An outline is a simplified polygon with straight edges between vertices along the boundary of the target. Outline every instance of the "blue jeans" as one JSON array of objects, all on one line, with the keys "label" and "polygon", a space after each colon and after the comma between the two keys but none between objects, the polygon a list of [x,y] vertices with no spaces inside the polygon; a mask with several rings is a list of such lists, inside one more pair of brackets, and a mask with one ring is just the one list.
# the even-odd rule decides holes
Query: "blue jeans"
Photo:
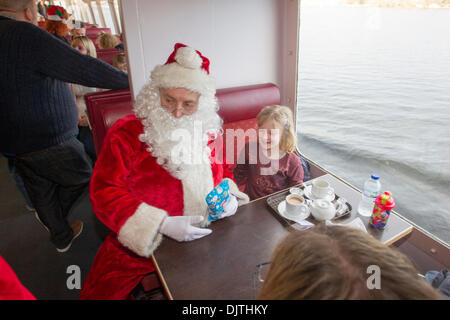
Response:
[{"label": "blue jeans", "polygon": [[55,244],[57,248],[64,248],[69,244],[73,236],[73,232],[67,220],[67,216],[73,204],[88,187],[92,171],[92,167],[91,162],[85,151],[82,143],[74,137],[60,144],[41,150],[13,157],[13,164],[22,178],[26,189],[36,211],[43,224],[48,227],[51,237],[51,241]]}]

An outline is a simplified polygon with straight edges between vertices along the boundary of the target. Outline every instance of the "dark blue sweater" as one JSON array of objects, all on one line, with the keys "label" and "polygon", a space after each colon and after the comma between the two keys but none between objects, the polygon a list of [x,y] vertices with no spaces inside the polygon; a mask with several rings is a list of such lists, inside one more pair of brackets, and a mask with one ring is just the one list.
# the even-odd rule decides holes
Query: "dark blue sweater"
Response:
[{"label": "dark blue sweater", "polygon": [[30,23],[15,20],[0,16],[0,153],[14,155],[40,150],[60,143],[78,134],[78,111],[68,83],[75,83],[90,87],[110,89],[123,89],[129,87],[127,74],[114,68],[108,64],[87,55],[83,55],[46,31]]}]

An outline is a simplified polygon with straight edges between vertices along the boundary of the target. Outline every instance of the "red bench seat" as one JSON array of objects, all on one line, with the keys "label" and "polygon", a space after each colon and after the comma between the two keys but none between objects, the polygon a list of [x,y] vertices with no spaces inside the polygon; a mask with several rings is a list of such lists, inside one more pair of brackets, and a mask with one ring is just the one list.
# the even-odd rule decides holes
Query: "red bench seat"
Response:
[{"label": "red bench seat", "polygon": [[124,52],[114,48],[112,49],[97,49],[97,58],[107,63],[112,65],[114,56],[118,54]]},{"label": "red bench seat", "polygon": [[[216,95],[218,99],[220,108],[218,113],[224,121],[224,144],[226,147],[227,141],[227,137],[230,137],[230,131],[227,135],[227,129],[243,129],[243,131],[231,132],[231,139],[235,133],[238,137],[245,133],[246,129],[256,128],[256,116],[262,108],[268,105],[280,104],[280,93],[279,89],[275,84],[264,84],[240,87],[221,89],[217,90]],[[86,95],[86,101],[94,139],[95,147],[98,154],[101,149],[102,143],[108,129],[113,125],[115,121],[124,116],[132,113],[132,105],[131,96],[129,90],[118,90],[95,93]],[[238,144],[234,142],[233,159],[228,159],[234,163],[240,152],[238,149]],[[224,150],[225,155],[228,153]]]}]

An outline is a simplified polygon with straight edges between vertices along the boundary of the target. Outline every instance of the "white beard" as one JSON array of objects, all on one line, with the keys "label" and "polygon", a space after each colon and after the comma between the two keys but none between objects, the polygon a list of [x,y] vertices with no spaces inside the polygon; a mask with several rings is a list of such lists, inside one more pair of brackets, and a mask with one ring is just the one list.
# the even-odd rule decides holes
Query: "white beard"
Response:
[{"label": "white beard", "polygon": [[148,145],[147,150],[151,152],[153,157],[157,158],[157,163],[165,169],[174,177],[182,181],[184,198],[184,215],[207,215],[207,206],[204,198],[214,187],[209,157],[212,151],[207,144],[212,134],[217,134],[221,129],[222,121],[217,113],[218,105],[215,97],[208,98],[200,95],[198,109],[195,113],[176,118],[160,105],[159,89],[155,89],[149,85],[138,94],[134,110],[137,117],[141,119],[144,127],[144,133],[139,136],[140,140]]},{"label": "white beard", "polygon": [[186,115],[176,119],[172,114],[162,107],[160,101],[159,90],[149,86],[148,88],[144,88],[139,95],[134,110],[138,118],[141,118],[144,128],[144,133],[140,135],[139,139],[148,145],[148,149],[157,160],[157,163],[162,166],[173,176],[178,179],[183,179],[187,173],[195,166],[202,164],[209,163],[209,158],[211,151],[207,144],[212,134],[215,135],[221,130],[222,121],[217,112],[218,106],[214,96],[211,100],[206,97],[200,96],[198,110],[191,115]]}]

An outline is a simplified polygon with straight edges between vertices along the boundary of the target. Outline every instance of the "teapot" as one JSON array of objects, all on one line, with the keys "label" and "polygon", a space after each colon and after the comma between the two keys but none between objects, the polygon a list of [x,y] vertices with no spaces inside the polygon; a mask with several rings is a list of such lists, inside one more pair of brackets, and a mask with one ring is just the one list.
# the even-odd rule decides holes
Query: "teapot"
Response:
[{"label": "teapot", "polygon": [[311,212],[314,218],[319,221],[330,220],[334,217],[336,213],[336,209],[334,204],[330,201],[323,199],[318,199],[311,202]]}]

